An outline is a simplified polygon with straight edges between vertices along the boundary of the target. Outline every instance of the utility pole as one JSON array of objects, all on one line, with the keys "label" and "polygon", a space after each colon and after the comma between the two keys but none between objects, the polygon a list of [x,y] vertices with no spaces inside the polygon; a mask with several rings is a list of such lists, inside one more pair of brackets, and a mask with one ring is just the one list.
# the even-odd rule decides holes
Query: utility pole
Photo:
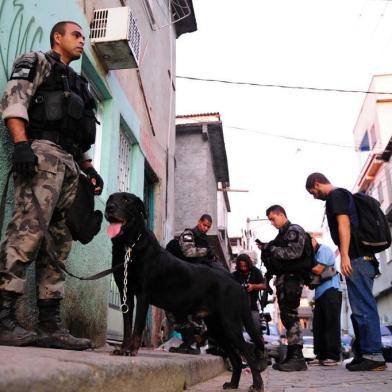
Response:
[{"label": "utility pole", "polygon": [[260,217],[255,218],[251,218],[247,217],[246,222],[246,228],[245,232],[246,240],[246,248],[247,250],[251,250],[250,246],[250,242],[252,235],[252,233],[250,227],[250,222],[259,221],[270,221],[266,218],[258,218]]}]

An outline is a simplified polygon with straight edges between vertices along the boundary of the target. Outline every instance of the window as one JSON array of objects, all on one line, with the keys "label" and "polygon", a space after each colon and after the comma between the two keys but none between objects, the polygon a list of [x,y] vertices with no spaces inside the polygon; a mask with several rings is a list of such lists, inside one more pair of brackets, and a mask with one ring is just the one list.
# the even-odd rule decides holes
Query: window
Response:
[{"label": "window", "polygon": [[145,162],[144,190],[144,202],[146,210],[147,216],[147,225],[150,230],[154,230],[154,195],[155,185],[158,181],[158,179],[148,163],[149,162]]},{"label": "window", "polygon": [[188,0],[143,0],[144,7],[152,29],[155,31],[163,28],[171,24],[171,23],[175,23],[187,17],[191,14],[191,8]]},{"label": "window", "polygon": [[358,148],[359,152],[360,152],[359,157],[361,167],[363,167],[367,160],[370,154],[370,145],[368,131],[366,131],[362,140]]},{"label": "window", "polygon": [[95,114],[97,122],[96,127],[96,133],[95,144],[92,146],[91,151],[93,161],[93,165],[96,170],[100,172],[101,153],[102,143],[102,139],[103,117],[103,102],[94,94],[95,99],[97,108]]},{"label": "window", "polygon": [[118,185],[117,187],[119,191],[124,192],[130,192],[130,180],[131,164],[132,144],[131,140],[127,133],[123,127],[121,127],[120,130],[119,156],[118,179]]},{"label": "window", "polygon": [[121,304],[120,294],[114,279],[113,275],[112,274],[110,280],[109,299],[109,306],[115,308],[115,309],[119,309]]},{"label": "window", "polygon": [[370,148],[372,151],[377,143],[376,134],[376,133],[374,125],[373,125],[370,131]]}]

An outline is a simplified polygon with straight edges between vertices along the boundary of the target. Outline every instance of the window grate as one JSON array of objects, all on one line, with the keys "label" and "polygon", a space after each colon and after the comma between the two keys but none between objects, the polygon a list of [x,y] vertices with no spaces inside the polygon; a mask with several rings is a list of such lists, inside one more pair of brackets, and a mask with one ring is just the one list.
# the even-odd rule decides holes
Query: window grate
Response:
[{"label": "window grate", "polygon": [[111,275],[110,281],[109,300],[109,304],[115,307],[116,307],[120,308],[121,302],[120,294],[114,279],[113,275]]},{"label": "window grate", "polygon": [[120,135],[119,156],[118,179],[118,190],[121,192],[130,192],[130,173],[129,175],[131,169],[130,165],[131,159],[131,150],[132,144],[130,139],[124,130],[120,128]]},{"label": "window grate", "polygon": [[179,21],[188,17],[191,13],[191,9],[189,4],[187,0],[171,0],[172,24],[173,23],[175,23]]}]

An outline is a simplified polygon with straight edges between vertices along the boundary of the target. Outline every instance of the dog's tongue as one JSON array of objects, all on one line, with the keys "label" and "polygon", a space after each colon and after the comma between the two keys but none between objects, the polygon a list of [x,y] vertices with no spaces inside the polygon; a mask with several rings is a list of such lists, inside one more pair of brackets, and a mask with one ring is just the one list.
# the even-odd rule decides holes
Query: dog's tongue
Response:
[{"label": "dog's tongue", "polygon": [[107,231],[107,233],[108,235],[111,239],[115,237],[121,232],[122,224],[120,223],[112,223],[108,226]]}]

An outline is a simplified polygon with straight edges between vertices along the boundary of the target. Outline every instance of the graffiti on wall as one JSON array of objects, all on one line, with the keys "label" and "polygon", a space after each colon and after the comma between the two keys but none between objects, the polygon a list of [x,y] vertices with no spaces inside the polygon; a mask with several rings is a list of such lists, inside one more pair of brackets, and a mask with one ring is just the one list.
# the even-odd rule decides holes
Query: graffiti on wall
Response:
[{"label": "graffiti on wall", "polygon": [[30,17],[25,15],[25,7],[22,0],[12,0],[12,10],[9,6],[11,2],[8,0],[0,0],[0,26],[5,26],[9,24],[9,29],[0,32],[1,41],[0,42],[0,79],[4,77],[7,81],[8,80],[12,65],[15,58],[22,54],[36,49],[41,42],[43,37],[43,28],[36,23],[35,17]]}]

